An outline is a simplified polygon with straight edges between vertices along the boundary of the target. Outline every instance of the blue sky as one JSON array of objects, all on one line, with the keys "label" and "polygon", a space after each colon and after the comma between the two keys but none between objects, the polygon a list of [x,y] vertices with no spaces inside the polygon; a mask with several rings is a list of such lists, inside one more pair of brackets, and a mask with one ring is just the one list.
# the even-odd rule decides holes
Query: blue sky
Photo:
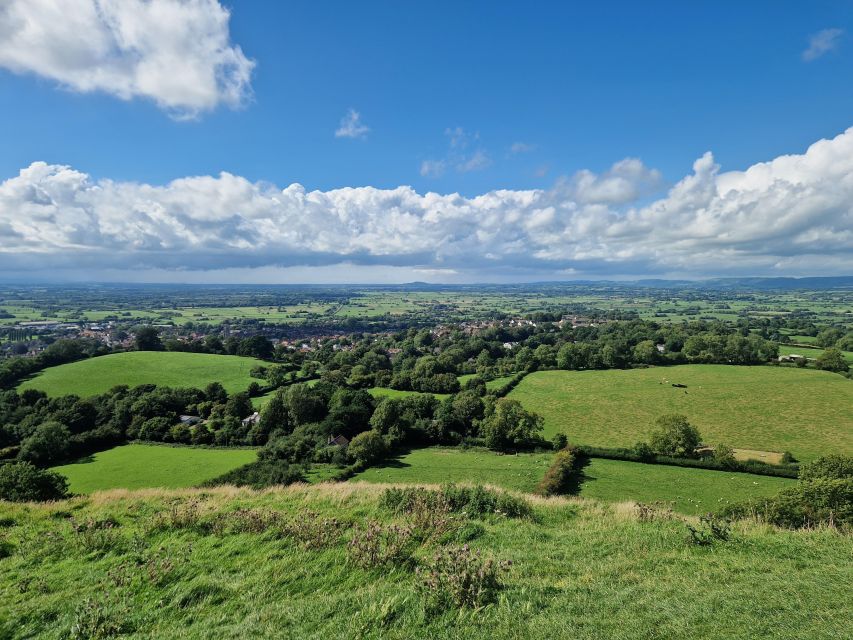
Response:
[{"label": "blue sky", "polygon": [[[91,89],[85,67],[108,64],[70,39],[64,54],[75,63],[27,57],[39,45],[12,31],[24,22],[0,19],[0,180],[12,180],[36,161],[50,168],[25,180],[55,180],[60,166],[86,177],[75,188],[97,190],[99,183],[162,186],[185,177],[234,175],[264,194],[299,183],[309,192],[371,187],[384,193],[323,205],[364,241],[346,246],[336,239],[312,237],[303,244],[284,238],[258,251],[263,223],[289,225],[293,215],[310,227],[306,209],[251,214],[219,192],[217,201],[242,244],[196,231],[179,238],[161,228],[162,220],[114,234],[117,212],[84,196],[98,229],[81,229],[44,250],[27,243],[6,246],[2,267],[24,274],[37,271],[39,250],[82,277],[143,271],[157,278],[181,279],[192,273],[233,278],[251,280],[253,272],[273,281],[281,268],[308,278],[310,265],[327,280],[358,266],[358,274],[407,279],[418,268],[427,279],[480,280],[662,275],[707,276],[720,271],[767,275],[850,272],[850,245],[814,245],[849,228],[850,212],[830,204],[772,235],[686,251],[710,254],[700,267],[683,256],[661,256],[661,247],[626,253],[634,235],[610,242],[632,210],[648,219],[640,227],[669,224],[644,208],[673,197],[667,190],[694,173],[693,163],[710,150],[718,173],[739,171],[786,154],[803,154],[815,141],[838,136],[853,124],[853,2],[558,3],[554,2],[310,3],[233,0],[218,33],[229,49],[243,52],[247,81],[239,84],[239,100],[209,93],[184,105],[169,81],[169,66],[144,90],[138,77],[122,79],[127,60],[109,61],[108,79]],[[389,214],[429,218],[430,205],[389,190],[410,185],[415,193],[461,194],[469,200],[496,190],[542,190],[541,200],[500,204],[502,227],[552,206],[558,213],[537,226],[549,230],[515,247],[511,237],[489,237],[490,246],[460,242],[483,232],[457,226],[464,211],[451,216],[441,249],[400,247],[407,233],[423,237],[419,221],[399,223],[375,250],[369,240]],[[579,179],[606,180],[613,165],[629,157],[643,164],[615,176],[633,183],[626,197],[579,196]],[[26,237],[20,184],[5,184],[10,229]],[[29,7],[14,0],[26,21],[46,19],[33,5],[56,5],[70,15],[93,0],[33,0]],[[717,223],[724,226],[761,207],[752,198],[738,213],[717,212]],[[222,10],[216,0],[191,0],[188,4],[201,14]],[[206,227],[211,223],[182,199],[178,212]],[[152,198],[135,192],[124,206],[139,213]],[[184,41],[175,46],[174,56],[205,56]],[[336,134],[353,109],[358,115],[350,136]],[[73,206],[51,194],[51,206],[70,217]],[[150,41],[159,47],[163,19],[152,22]],[[779,235],[797,239],[798,252],[779,247]],[[712,252],[722,252],[736,262],[715,268]],[[471,205],[485,225],[495,209]],[[339,213],[357,207],[358,221]],[[183,251],[194,257],[183,262],[174,257]],[[460,258],[475,253],[474,266]],[[318,214],[314,226],[330,222]],[[181,0],[156,0],[166,7]],[[808,176],[815,185],[827,176]]]}]

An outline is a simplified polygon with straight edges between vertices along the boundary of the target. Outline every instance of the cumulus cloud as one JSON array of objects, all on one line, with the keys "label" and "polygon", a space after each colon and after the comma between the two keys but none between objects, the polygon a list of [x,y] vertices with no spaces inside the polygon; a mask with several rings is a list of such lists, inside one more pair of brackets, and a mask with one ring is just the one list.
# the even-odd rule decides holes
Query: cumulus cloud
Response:
[{"label": "cumulus cloud", "polygon": [[519,274],[553,275],[665,274],[704,275],[782,273],[836,273],[853,271],[853,132],[853,128],[835,138],[814,143],[804,154],[782,156],[741,171],[722,172],[710,152],[697,159],[691,172],[654,201],[641,194],[660,176],[636,159],[625,159],[599,175],[584,171],[546,190],[496,190],[471,198],[457,194],[419,193],[410,187],[383,189],[364,187],[311,192],[297,183],[283,188],[229,174],[181,178],[161,186],[96,179],[72,167],[36,162],[0,184],[0,271],[19,273],[39,269],[89,270],[95,278],[106,270],[188,270],[286,268],[342,264],[446,274],[462,279],[517,278]]},{"label": "cumulus cloud", "polygon": [[802,52],[802,59],[808,62],[813,61],[821,57],[827,53],[836,49],[840,44],[844,30],[837,28],[829,28],[820,31],[810,36],[808,48]]},{"label": "cumulus cloud", "polygon": [[371,129],[362,123],[360,113],[353,109],[349,109],[347,113],[341,120],[338,128],[335,132],[335,137],[351,138],[355,139],[360,138],[366,138],[367,134]]},{"label": "cumulus cloud", "polygon": [[254,65],[229,38],[229,12],[216,0],[4,0],[0,5],[0,66],[17,73],[31,73],[55,81],[65,88],[79,92],[104,92],[126,100],[137,98],[150,99],[177,118],[191,118],[222,105],[232,108],[242,106],[251,95],[251,75]]}]

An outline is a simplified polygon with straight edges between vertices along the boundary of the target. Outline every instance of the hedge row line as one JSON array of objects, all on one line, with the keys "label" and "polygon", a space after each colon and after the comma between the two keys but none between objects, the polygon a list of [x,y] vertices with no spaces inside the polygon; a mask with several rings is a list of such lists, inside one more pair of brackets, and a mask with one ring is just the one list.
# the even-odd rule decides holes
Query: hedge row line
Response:
[{"label": "hedge row line", "polygon": [[736,461],[732,463],[722,463],[713,459],[693,458],[687,458],[659,455],[641,455],[631,449],[611,448],[580,445],[576,447],[577,453],[592,458],[602,458],[651,464],[655,464],[725,471],[739,472],[778,477],[797,478],[799,473],[799,465],[794,464],[782,465],[775,465],[758,461]]}]

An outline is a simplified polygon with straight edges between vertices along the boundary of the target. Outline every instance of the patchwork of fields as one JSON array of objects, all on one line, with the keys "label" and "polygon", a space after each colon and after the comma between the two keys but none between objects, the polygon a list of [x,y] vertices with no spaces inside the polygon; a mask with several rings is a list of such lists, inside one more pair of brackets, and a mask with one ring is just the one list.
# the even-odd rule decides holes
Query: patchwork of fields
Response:
[{"label": "patchwork of fields", "polygon": [[258,454],[253,449],[213,449],[136,444],[131,444],[96,453],[84,460],[53,468],[69,479],[70,490],[74,493],[89,493],[94,491],[121,488],[133,489],[154,487],[175,488],[191,487],[255,460]]},{"label": "patchwork of fields", "polygon": [[84,397],[100,394],[117,385],[157,384],[161,386],[202,388],[211,382],[219,381],[229,393],[244,391],[254,379],[249,374],[254,366],[264,365],[263,361],[246,357],[176,352],[158,352],[134,351],[97,357],[49,368],[21,384],[18,390],[35,389],[43,391],[50,396],[73,394]]},{"label": "patchwork of fields", "polygon": [[[664,368],[572,372],[566,371],[547,371],[529,374],[509,395],[544,417],[547,438],[561,431],[574,443],[613,447],[630,447],[647,436],[656,418],[664,413],[683,413],[699,428],[704,441],[713,444],[723,442],[733,447],[772,451],[790,451],[799,459],[808,460],[830,452],[853,453],[853,384],[839,375],[820,371],[780,367],[739,367],[723,365],[686,365]],[[687,388],[674,388],[671,383],[685,384]]]}]

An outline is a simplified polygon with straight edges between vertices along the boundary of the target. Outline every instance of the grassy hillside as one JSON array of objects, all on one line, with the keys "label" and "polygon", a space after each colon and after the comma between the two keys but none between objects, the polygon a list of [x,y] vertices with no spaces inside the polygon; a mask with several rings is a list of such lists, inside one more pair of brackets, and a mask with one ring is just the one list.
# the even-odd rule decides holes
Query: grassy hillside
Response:
[{"label": "grassy hillside", "polygon": [[131,444],[96,453],[82,461],[53,468],[69,479],[70,490],[75,493],[88,493],[105,489],[122,488],[130,489],[154,487],[177,488],[191,487],[253,461],[257,456],[256,451],[248,449],[212,449],[135,444]]},{"label": "grassy hillside", "polygon": [[230,392],[244,391],[254,379],[249,374],[252,368],[265,363],[257,359],[245,357],[177,352],[127,352],[98,357],[49,368],[21,384],[19,390],[31,388],[41,390],[52,396],[74,394],[84,397],[102,393],[117,385],[157,384],[162,386],[202,388],[211,382],[218,381]]},{"label": "grassy hillside", "polygon": [[[702,548],[687,542],[685,522],[675,518],[641,522],[631,509],[577,500],[536,500],[534,518],[518,520],[496,515],[453,525],[473,547],[488,557],[512,561],[496,600],[482,608],[426,610],[427,600],[413,567],[402,562],[367,570],[351,562],[347,543],[368,520],[405,525],[413,521],[391,515],[378,506],[379,485],[323,485],[258,492],[225,488],[200,491],[113,492],[49,505],[2,505],[5,558],[0,561],[0,623],[7,637],[112,637],[173,639],[264,638],[510,639],[695,638],[837,639],[848,635],[853,587],[850,538],[829,530],[783,532],[746,524],[735,526],[731,541]],[[319,536],[299,526],[282,537],[279,522],[319,522],[330,517],[343,523],[339,535]],[[417,564],[431,561],[440,542],[430,538],[412,547]]]},{"label": "grassy hillside", "polygon": [[354,480],[384,483],[427,483],[460,482],[491,484],[519,491],[532,492],[554,458],[552,453],[538,454],[502,455],[486,450],[465,450],[457,448],[433,447],[413,451],[408,454],[392,460],[381,466],[370,468],[355,476]]},{"label": "grassy hillside", "polygon": [[678,512],[691,515],[699,515],[717,511],[728,504],[753,498],[774,495],[783,489],[796,484],[796,480],[758,475],[659,465],[604,459],[591,459],[583,471],[579,496],[617,502],[632,501],[647,503],[664,502]]},{"label": "grassy hillside", "polygon": [[[628,447],[647,437],[655,418],[664,413],[683,413],[698,427],[704,440],[710,443],[724,442],[735,447],[769,451],[790,451],[805,461],[830,452],[853,453],[853,383],[839,375],[820,371],[778,367],[740,367],[720,365],[686,365],[666,368],[574,372],[564,371],[539,372],[527,376],[509,395],[545,417],[545,436],[563,432],[575,443],[605,446]],[[687,384],[687,389],[671,387],[672,383]]]}]

